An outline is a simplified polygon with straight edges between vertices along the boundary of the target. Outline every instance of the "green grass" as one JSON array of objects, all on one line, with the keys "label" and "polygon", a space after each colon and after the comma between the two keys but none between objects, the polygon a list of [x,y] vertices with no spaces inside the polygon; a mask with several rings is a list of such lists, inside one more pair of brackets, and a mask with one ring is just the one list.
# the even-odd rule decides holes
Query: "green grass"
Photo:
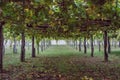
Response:
[{"label": "green grass", "polygon": [[[8,67],[10,65],[16,65],[20,64],[20,51],[21,51],[20,47],[17,47],[17,53],[13,53],[13,51],[12,47],[10,48],[11,47],[7,47],[5,51],[4,60],[4,67]],[[25,58],[27,59],[31,57],[31,50],[29,48],[29,50],[26,48]]]},{"label": "green grass", "polygon": [[51,47],[42,53],[40,54],[43,56],[53,57],[60,56],[71,56],[76,55],[76,56],[81,54],[79,53],[81,52],[77,51],[76,50],[66,46],[53,46]]},{"label": "green grass", "polygon": [[120,56],[120,49],[114,49],[116,50],[112,50],[111,54],[114,55],[118,56],[119,58]]},{"label": "green grass", "polygon": [[[31,58],[31,51],[27,49],[26,52],[26,62],[22,63],[21,63],[19,59],[20,57],[20,49],[18,53],[19,54],[13,54],[11,49],[8,51],[4,57],[4,65],[6,70],[8,70],[9,71],[5,74],[11,77],[8,78],[14,80],[35,80],[39,79],[44,80],[61,80],[59,79],[68,80],[81,80],[82,77],[86,76],[91,77],[95,80],[101,80],[105,79],[112,80],[118,80],[120,79],[119,74],[120,76],[120,62],[119,55],[115,55],[120,53],[119,52],[117,53],[113,51],[110,55],[110,58],[111,62],[106,63],[101,61],[103,61],[103,51],[100,52],[99,53],[97,47],[95,50],[95,57],[93,58],[90,57],[90,49],[89,49],[87,54],[84,54],[82,50],[82,52],[79,52],[79,51],[67,46],[52,46],[45,51],[40,53],[36,58]],[[3,80],[7,78],[6,76],[3,76]]]}]

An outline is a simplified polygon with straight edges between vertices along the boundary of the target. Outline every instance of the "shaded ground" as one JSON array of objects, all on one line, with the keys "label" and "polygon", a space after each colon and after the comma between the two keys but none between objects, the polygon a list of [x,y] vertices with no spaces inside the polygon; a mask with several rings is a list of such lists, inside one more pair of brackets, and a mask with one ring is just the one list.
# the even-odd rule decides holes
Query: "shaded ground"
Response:
[{"label": "shaded ground", "polygon": [[9,67],[6,67],[6,69],[7,71],[1,75],[0,76],[1,77],[0,80],[82,80],[82,78],[86,76],[90,78],[85,80],[120,80],[120,59],[118,58],[113,59],[114,57],[115,56],[111,56],[111,61],[106,63],[102,61],[103,59],[99,57],[96,57],[92,58],[87,55],[85,55],[82,53],[80,53],[69,47],[65,46],[55,46],[48,49],[48,50],[38,56],[39,57],[27,59],[26,62],[22,63],[18,63],[17,65],[9,65]]}]

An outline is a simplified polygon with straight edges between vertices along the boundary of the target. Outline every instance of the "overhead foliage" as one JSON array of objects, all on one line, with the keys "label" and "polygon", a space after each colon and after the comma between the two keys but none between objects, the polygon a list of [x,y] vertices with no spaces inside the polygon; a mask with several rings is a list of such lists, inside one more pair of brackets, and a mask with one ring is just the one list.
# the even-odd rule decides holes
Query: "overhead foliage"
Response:
[{"label": "overhead foliage", "polygon": [[[29,28],[24,27],[28,24],[31,25],[32,25],[33,31],[38,32],[35,34],[39,34],[48,37],[58,36],[59,37],[67,37],[67,36],[71,37],[75,37],[76,35],[80,36],[81,35],[89,36],[88,32],[89,33],[91,34],[95,33],[94,30],[98,30],[114,29],[112,28],[116,29],[119,27],[120,15],[120,0],[30,0],[32,1],[27,0],[26,2],[25,0],[25,4],[21,4],[23,3],[22,1],[14,2],[15,1],[9,2],[7,4],[7,0],[5,3],[1,8],[0,10],[2,14],[1,15],[1,20],[4,20],[6,23],[11,24],[11,27],[7,27],[15,33],[20,31],[21,29],[24,30],[28,29],[28,31],[25,31],[29,33]],[[106,26],[104,22],[106,20],[108,20],[112,22],[113,23],[108,24],[109,27]],[[42,25],[43,27],[44,25],[49,27],[47,28],[41,29],[41,27],[37,27]],[[95,22],[96,20],[100,22]],[[30,31],[31,33],[32,35],[32,31]],[[99,21],[100,19],[101,21],[101,22]]]}]

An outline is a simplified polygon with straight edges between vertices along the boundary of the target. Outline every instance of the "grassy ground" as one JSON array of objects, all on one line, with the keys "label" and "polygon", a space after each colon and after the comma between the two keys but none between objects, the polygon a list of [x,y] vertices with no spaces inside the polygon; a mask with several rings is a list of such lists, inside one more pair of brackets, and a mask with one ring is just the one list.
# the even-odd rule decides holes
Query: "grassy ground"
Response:
[{"label": "grassy ground", "polygon": [[110,55],[110,62],[105,63],[104,61],[103,63],[103,52],[98,52],[97,48],[96,50],[95,48],[95,57],[93,58],[90,57],[90,51],[89,49],[87,54],[82,53],[84,52],[79,52],[76,50],[70,47],[66,46],[53,46],[49,48],[44,52],[42,54],[42,52],[35,58],[31,58],[30,51],[31,50],[26,51],[29,52],[25,55],[27,56],[26,62],[22,63],[19,62],[19,53],[17,54],[11,54],[7,52],[7,53],[4,57],[4,65],[6,70],[5,73],[1,74],[0,79],[1,80],[84,80],[81,78],[85,77],[85,78],[89,77],[91,79],[84,79],[87,80],[120,80],[120,54],[119,49],[114,49]]}]

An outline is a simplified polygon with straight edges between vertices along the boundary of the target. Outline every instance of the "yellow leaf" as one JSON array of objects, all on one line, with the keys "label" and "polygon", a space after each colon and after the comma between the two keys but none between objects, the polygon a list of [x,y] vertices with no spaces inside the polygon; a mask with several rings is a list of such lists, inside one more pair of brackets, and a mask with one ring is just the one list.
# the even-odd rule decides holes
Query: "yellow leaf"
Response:
[{"label": "yellow leaf", "polygon": [[32,18],[33,14],[33,13],[34,12],[30,11],[30,15]]},{"label": "yellow leaf", "polygon": [[93,80],[93,78],[89,78],[89,80]]},{"label": "yellow leaf", "polygon": [[49,10],[49,14],[51,14],[52,16],[53,12],[52,10],[51,10]]},{"label": "yellow leaf", "polygon": [[100,15],[101,14],[97,14],[98,18]]},{"label": "yellow leaf", "polygon": [[54,27],[55,25],[55,23],[51,22],[50,21],[50,26]]},{"label": "yellow leaf", "polygon": [[19,20],[20,19],[18,15],[17,20]]},{"label": "yellow leaf", "polygon": [[28,12],[29,10],[30,9],[26,8],[25,11]]}]

